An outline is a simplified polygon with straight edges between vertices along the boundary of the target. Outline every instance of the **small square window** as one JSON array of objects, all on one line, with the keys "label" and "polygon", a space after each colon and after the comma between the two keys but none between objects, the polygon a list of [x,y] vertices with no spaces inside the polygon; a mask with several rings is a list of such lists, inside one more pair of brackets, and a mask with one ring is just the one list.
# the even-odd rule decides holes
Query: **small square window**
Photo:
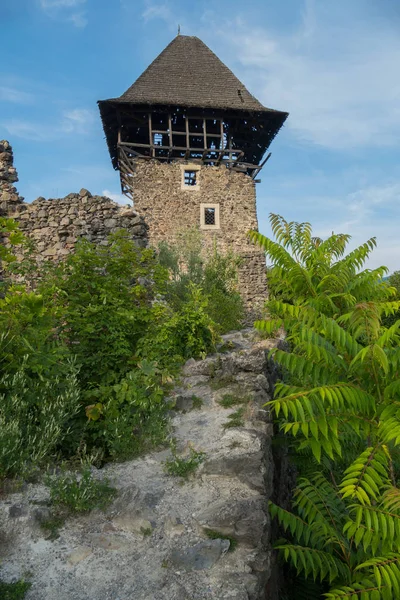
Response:
[{"label": "small square window", "polygon": [[209,207],[208,207],[204,209],[204,224],[207,225],[214,225],[215,227],[216,221],[215,208]]},{"label": "small square window", "polygon": [[220,229],[220,219],[219,204],[206,204],[200,203],[200,229]]},{"label": "small square window", "polygon": [[192,170],[185,170],[184,173],[184,185],[187,186],[196,186],[197,184],[197,172]]}]

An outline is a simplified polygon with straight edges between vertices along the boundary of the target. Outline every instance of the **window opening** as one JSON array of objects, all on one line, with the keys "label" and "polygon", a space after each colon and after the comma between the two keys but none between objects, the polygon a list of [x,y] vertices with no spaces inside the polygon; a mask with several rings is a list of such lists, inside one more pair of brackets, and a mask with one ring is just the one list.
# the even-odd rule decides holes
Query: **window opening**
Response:
[{"label": "window opening", "polygon": [[197,172],[195,171],[189,170],[185,170],[184,173],[184,185],[187,186],[196,186],[197,184],[197,178],[196,180]]},{"label": "window opening", "polygon": [[216,224],[215,213],[215,208],[208,207],[203,210],[205,210],[204,217],[204,221],[205,225],[214,225]]}]

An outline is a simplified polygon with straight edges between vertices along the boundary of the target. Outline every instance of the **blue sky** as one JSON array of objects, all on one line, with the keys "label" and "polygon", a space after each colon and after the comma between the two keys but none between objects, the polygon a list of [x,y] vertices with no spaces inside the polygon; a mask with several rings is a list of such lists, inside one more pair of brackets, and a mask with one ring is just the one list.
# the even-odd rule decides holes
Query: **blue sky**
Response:
[{"label": "blue sky", "polygon": [[311,221],[316,234],[324,236],[333,231],[351,233],[354,245],[376,235],[379,244],[368,266],[388,265],[391,270],[400,269],[400,3],[396,0],[252,0],[248,7],[240,0],[203,1],[171,0],[0,0],[0,33],[3,47],[0,65],[0,137],[12,141],[19,178],[18,189],[28,202],[39,196],[59,197],[84,187],[97,194],[106,193],[121,202],[118,174],[111,167],[95,101],[120,95],[177,33],[178,22],[184,35],[198,35],[266,106],[290,112],[286,125],[271,146],[272,157],[261,174],[262,183],[257,185],[260,231],[269,234],[268,212],[278,212],[290,220]]}]

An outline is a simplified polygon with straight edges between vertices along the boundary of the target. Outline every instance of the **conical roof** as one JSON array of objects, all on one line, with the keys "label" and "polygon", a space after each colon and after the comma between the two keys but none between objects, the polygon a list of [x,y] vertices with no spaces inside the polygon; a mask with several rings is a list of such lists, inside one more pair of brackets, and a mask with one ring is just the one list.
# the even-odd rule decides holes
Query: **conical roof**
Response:
[{"label": "conical roof", "polygon": [[272,110],[265,107],[253,96],[225,64],[197,37],[178,35],[170,43],[159,55],[127,91],[113,101],[122,103],[158,105],[171,105],[189,107],[239,110],[268,112]]}]

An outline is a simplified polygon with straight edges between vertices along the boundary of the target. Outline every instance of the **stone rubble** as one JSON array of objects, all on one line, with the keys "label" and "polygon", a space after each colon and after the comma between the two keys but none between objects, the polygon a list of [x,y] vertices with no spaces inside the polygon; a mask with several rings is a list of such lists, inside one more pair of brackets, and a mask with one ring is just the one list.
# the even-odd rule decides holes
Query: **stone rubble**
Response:
[{"label": "stone rubble", "polygon": [[124,228],[139,247],[147,247],[148,228],[143,218],[130,206],[122,207],[107,197],[92,195],[87,189],[81,189],[79,193],[70,193],[65,198],[53,199],[38,198],[31,203],[24,203],[13,184],[19,180],[13,162],[13,154],[10,144],[3,140],[0,144],[0,216],[8,216],[17,220],[23,233],[34,241],[36,257],[38,261],[45,259],[59,260],[74,250],[77,241],[81,238],[104,245],[109,234]]},{"label": "stone rubble", "polygon": [[[60,531],[60,537],[54,541],[48,540],[39,525],[48,510],[48,490],[39,484],[26,484],[23,490],[0,499],[0,578],[9,581],[26,577],[33,584],[25,600],[264,600],[271,570],[270,527],[267,504],[272,491],[273,468],[271,454],[272,425],[264,403],[269,400],[276,374],[275,367],[267,356],[268,350],[277,344],[277,340],[261,340],[252,329],[225,335],[220,353],[199,361],[190,360],[183,368],[180,380],[172,395],[176,402],[172,425],[178,453],[186,453],[190,447],[205,453],[205,460],[186,482],[167,474],[163,463],[170,454],[170,449],[161,449],[136,460],[108,465],[103,470],[94,470],[97,477],[108,477],[118,490],[118,496],[105,512],[95,511],[83,516],[70,517]],[[243,400],[244,413],[241,425],[224,429],[229,417],[239,407],[223,408],[219,403],[227,394]],[[231,553],[229,537],[238,544]],[[206,534],[207,529],[214,532],[211,540]]]}]

